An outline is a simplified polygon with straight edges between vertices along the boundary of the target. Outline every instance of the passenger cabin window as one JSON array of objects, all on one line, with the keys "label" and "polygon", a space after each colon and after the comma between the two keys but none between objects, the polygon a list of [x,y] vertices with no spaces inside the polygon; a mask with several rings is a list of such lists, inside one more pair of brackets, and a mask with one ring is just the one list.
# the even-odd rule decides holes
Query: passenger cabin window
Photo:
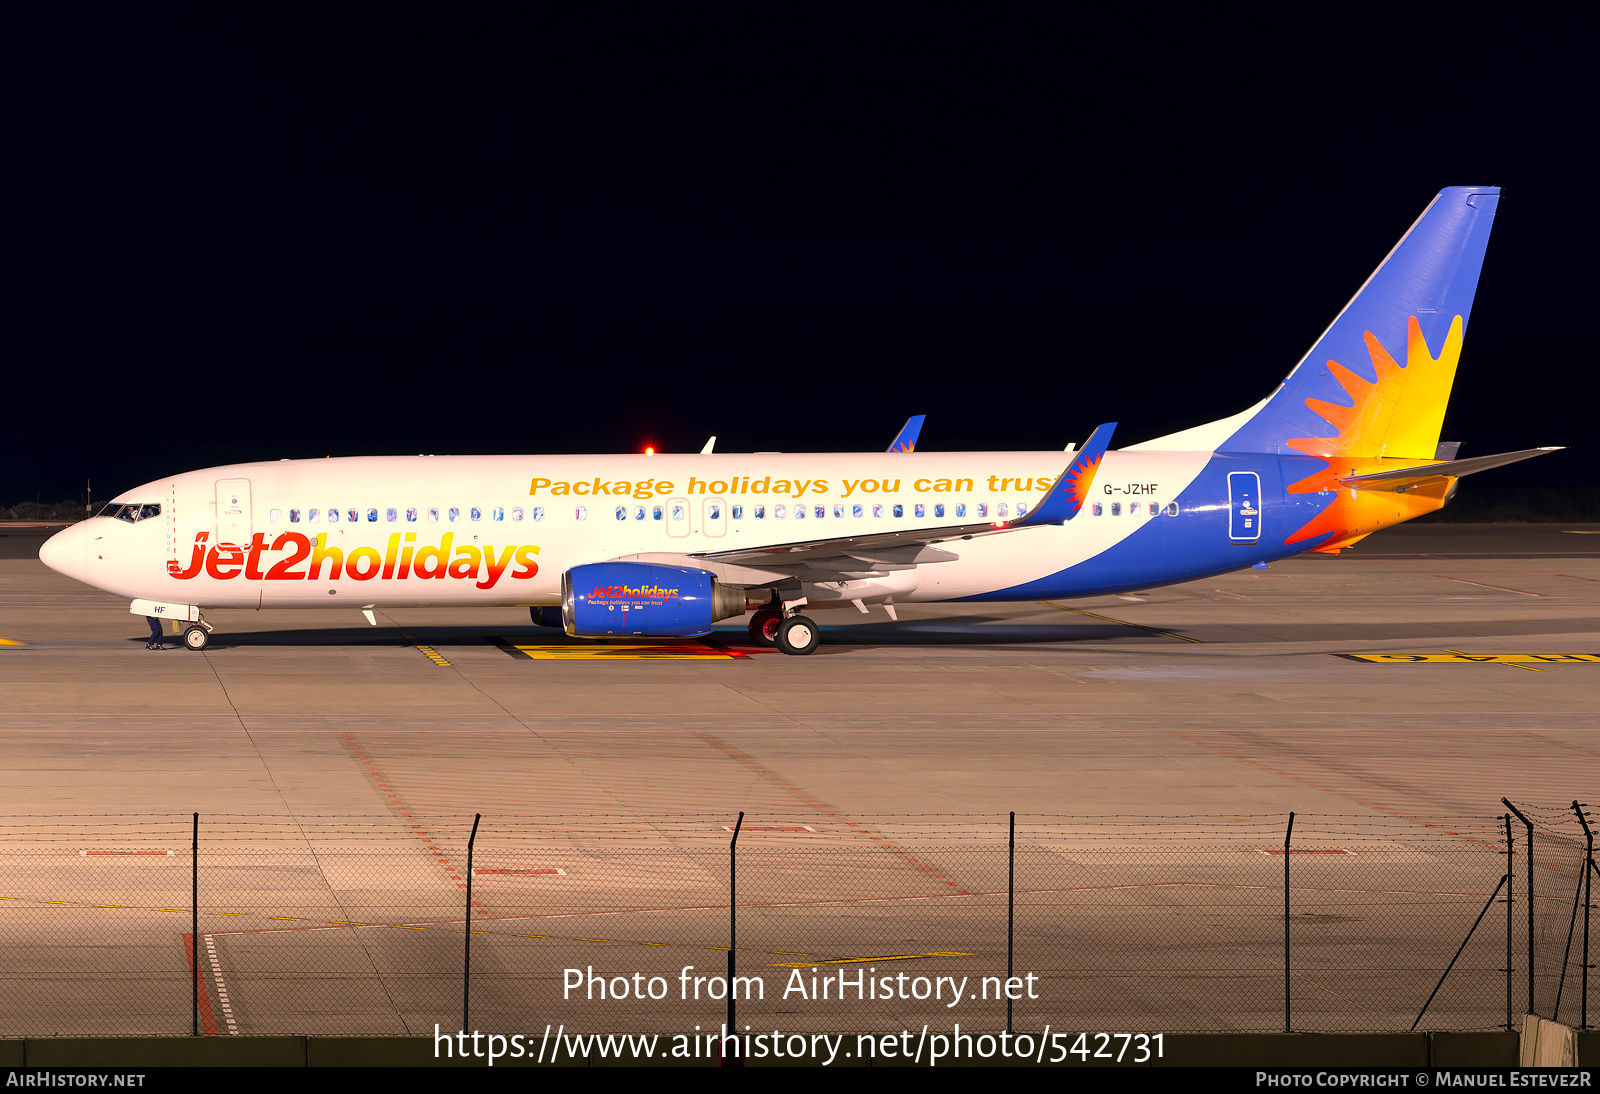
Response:
[{"label": "passenger cabin window", "polygon": [[833,506],[833,516],[837,519],[842,519],[844,515],[844,506],[837,504]]},{"label": "passenger cabin window", "polygon": [[786,507],[782,504],[774,505],[773,512],[774,519],[784,519],[786,514]]},{"label": "passenger cabin window", "polygon": [[979,503],[977,506],[977,517],[981,519],[988,517],[988,507],[987,503]]},{"label": "passenger cabin window", "polygon": [[319,509],[309,509],[307,512],[307,518],[308,522],[314,523],[318,521],[319,515]]},{"label": "passenger cabin window", "polygon": [[864,507],[858,504],[852,506],[852,517],[858,519],[862,518],[864,514]]},{"label": "passenger cabin window", "polygon": [[1092,505],[1092,515],[1098,517],[1103,515],[1103,508],[1102,504],[1097,502]]},{"label": "passenger cabin window", "polygon": [[646,512],[645,507],[641,506],[634,507],[634,520],[642,521],[646,519]]},{"label": "passenger cabin window", "polygon": [[936,503],[934,507],[934,516],[937,518],[941,518],[945,517],[945,505],[941,503]]},{"label": "passenger cabin window", "polygon": [[655,521],[661,521],[664,517],[664,510],[662,506],[654,506],[652,510],[652,516]]},{"label": "passenger cabin window", "polygon": [[803,519],[806,515],[806,507],[803,505],[796,505],[794,508],[794,515],[795,519]]},{"label": "passenger cabin window", "polygon": [[1002,518],[1006,518],[1008,515],[1008,503],[999,503],[997,506],[996,513],[997,517]]},{"label": "passenger cabin window", "polygon": [[378,509],[374,508],[369,508],[367,511],[367,522],[377,522],[379,519]]},{"label": "passenger cabin window", "polygon": [[1025,502],[1019,502],[1016,507],[1016,516],[1020,518],[1028,512],[1030,506]]},{"label": "passenger cabin window", "polygon": [[580,521],[586,521],[587,515],[586,507],[580,506],[575,508],[575,520]]},{"label": "passenger cabin window", "polygon": [[926,514],[925,504],[919,503],[914,506],[914,510],[913,510],[915,518],[924,518]]},{"label": "passenger cabin window", "polygon": [[396,522],[398,518],[398,510],[395,508],[386,508],[386,522]]},{"label": "passenger cabin window", "polygon": [[511,510],[513,522],[519,522],[523,520],[524,512],[521,507],[515,507]]},{"label": "passenger cabin window", "polygon": [[416,522],[418,518],[418,510],[413,507],[408,507],[406,510],[406,518],[407,522]]},{"label": "passenger cabin window", "polygon": [[892,509],[892,515],[896,518],[902,518],[904,515],[904,508],[903,504],[895,504]]},{"label": "passenger cabin window", "polygon": [[730,507],[731,518],[735,520],[741,520],[743,515],[743,506],[736,504]]},{"label": "passenger cabin window", "polygon": [[492,520],[496,522],[503,522],[505,518],[505,511],[503,507],[494,507],[492,510]]},{"label": "passenger cabin window", "polygon": [[448,518],[450,522],[458,522],[460,518],[460,509],[452,507],[448,512]]},{"label": "passenger cabin window", "polygon": [[765,505],[757,505],[753,507],[753,513],[754,519],[765,519]]},{"label": "passenger cabin window", "polygon": [[709,506],[708,515],[708,520],[721,520],[721,509],[720,505],[714,503]]},{"label": "passenger cabin window", "polygon": [[627,518],[627,511],[625,507],[620,506],[615,508],[615,519],[618,521],[625,521]]},{"label": "passenger cabin window", "polygon": [[477,507],[473,507],[469,511],[470,520],[474,522],[479,522],[482,518],[482,513],[481,509]]},{"label": "passenger cabin window", "polygon": [[340,518],[340,511],[334,507],[327,510],[327,518],[330,523],[337,523]]},{"label": "passenger cabin window", "polygon": [[880,504],[874,504],[872,508],[872,514],[874,518],[882,518],[883,516],[884,506]]},{"label": "passenger cabin window", "polygon": [[813,515],[818,519],[823,519],[826,515],[827,510],[825,505],[815,505],[813,509]]},{"label": "passenger cabin window", "polygon": [[301,510],[292,508],[289,511],[289,523],[299,523],[301,519]]},{"label": "passenger cabin window", "polygon": [[965,518],[967,508],[966,503],[957,503],[955,506],[955,516],[958,518]]},{"label": "passenger cabin window", "polygon": [[545,515],[543,507],[533,507],[531,511],[531,520],[538,522],[543,520]]},{"label": "passenger cabin window", "polygon": [[1165,509],[1165,513],[1170,516],[1176,516],[1179,512],[1179,505],[1175,501],[1167,505]]},{"label": "passenger cabin window", "polygon": [[1121,502],[1113,502],[1111,505],[1111,515],[1114,517],[1121,515]]},{"label": "passenger cabin window", "polygon": [[[269,512],[269,522],[272,524],[278,524],[281,520],[281,510],[272,508]],[[114,515],[102,511],[101,515]]]}]

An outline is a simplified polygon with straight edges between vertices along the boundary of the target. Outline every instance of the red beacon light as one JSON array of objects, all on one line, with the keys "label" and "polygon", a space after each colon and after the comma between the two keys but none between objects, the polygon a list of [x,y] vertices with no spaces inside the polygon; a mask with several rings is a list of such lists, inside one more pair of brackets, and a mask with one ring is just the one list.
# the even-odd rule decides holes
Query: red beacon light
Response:
[{"label": "red beacon light", "polygon": [[655,454],[655,450],[653,446],[646,446],[644,449],[644,454],[648,456],[652,456]]}]

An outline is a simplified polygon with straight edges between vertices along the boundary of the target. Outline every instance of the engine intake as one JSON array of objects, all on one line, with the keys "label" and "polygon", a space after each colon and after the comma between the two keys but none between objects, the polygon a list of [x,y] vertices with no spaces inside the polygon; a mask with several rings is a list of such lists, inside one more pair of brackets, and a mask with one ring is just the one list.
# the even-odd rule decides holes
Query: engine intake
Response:
[{"label": "engine intake", "polygon": [[606,562],[573,567],[563,575],[562,620],[566,634],[575,637],[689,637],[708,634],[714,621],[743,615],[746,609],[745,591],[720,584],[709,571],[641,562]]}]

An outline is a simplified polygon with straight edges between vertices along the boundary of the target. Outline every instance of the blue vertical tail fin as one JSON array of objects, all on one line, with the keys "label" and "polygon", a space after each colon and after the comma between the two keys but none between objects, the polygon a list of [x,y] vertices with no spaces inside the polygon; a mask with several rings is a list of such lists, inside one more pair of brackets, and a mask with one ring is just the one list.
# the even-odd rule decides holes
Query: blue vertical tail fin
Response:
[{"label": "blue vertical tail fin", "polygon": [[1268,400],[1234,417],[1131,447],[1428,459],[1433,458],[1500,193],[1497,187],[1456,186],[1441,191]]}]

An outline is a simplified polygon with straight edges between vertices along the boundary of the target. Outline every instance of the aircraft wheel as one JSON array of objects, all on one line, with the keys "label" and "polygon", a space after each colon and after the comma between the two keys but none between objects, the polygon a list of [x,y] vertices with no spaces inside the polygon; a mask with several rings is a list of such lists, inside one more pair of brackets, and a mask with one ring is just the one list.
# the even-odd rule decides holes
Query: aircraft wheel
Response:
[{"label": "aircraft wheel", "polygon": [[769,648],[776,645],[778,629],[783,621],[781,612],[776,609],[765,608],[756,611],[750,619],[748,626],[751,639],[756,645]]},{"label": "aircraft wheel", "polygon": [[183,633],[183,644],[188,650],[201,651],[206,648],[209,640],[209,635],[205,628],[198,626],[192,626]]},{"label": "aircraft wheel", "polygon": [[781,652],[791,655],[808,655],[814,651],[819,642],[820,632],[814,621],[804,615],[796,615],[783,620],[776,632],[776,645]]}]

